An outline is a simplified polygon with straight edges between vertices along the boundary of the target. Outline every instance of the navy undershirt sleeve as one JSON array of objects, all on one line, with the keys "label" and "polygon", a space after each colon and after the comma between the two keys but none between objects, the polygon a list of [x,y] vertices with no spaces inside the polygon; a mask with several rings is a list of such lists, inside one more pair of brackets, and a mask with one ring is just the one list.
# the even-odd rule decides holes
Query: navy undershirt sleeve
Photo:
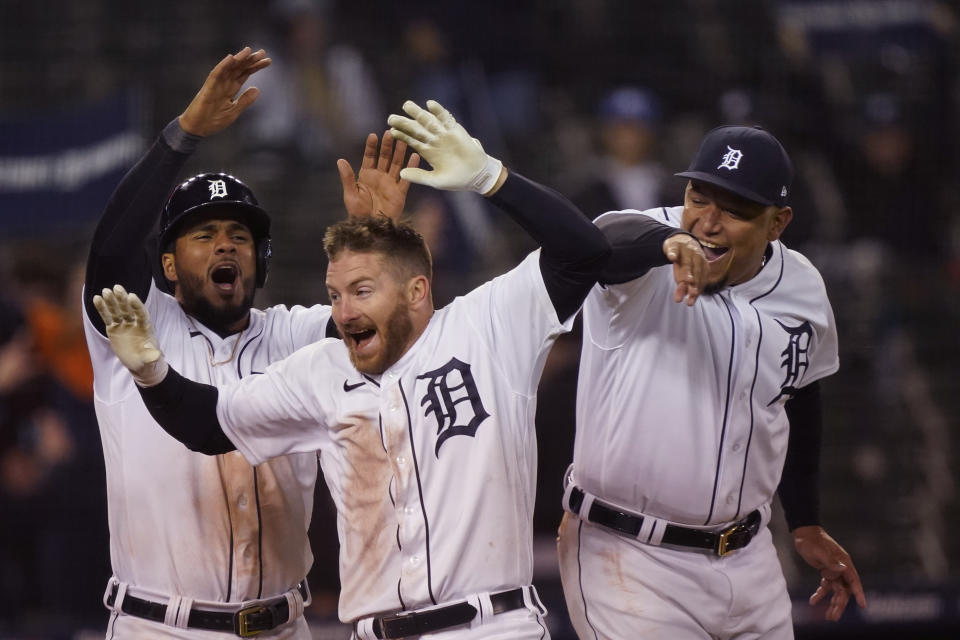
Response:
[{"label": "navy undershirt sleeve", "polygon": [[560,320],[565,321],[578,310],[597,279],[610,253],[610,247],[603,235],[570,201],[557,192],[511,171],[502,186],[490,199],[512,217],[541,247],[540,267],[547,291]]},{"label": "navy undershirt sleeve", "polygon": [[786,402],[785,409],[790,423],[788,448],[778,493],[790,531],[798,527],[820,524],[819,500],[820,452],[822,433],[822,405],[819,382],[816,381],[801,388]]},{"label": "navy undershirt sleeve", "polygon": [[660,223],[646,215],[610,215],[599,218],[596,223],[607,239],[612,249],[612,253],[604,268],[599,280],[601,284],[617,284],[627,282],[643,275],[652,268],[669,264],[662,247],[664,241],[669,237],[685,232],[679,229]]},{"label": "navy undershirt sleeve", "polygon": [[93,235],[86,270],[84,304],[87,315],[98,330],[105,335],[103,322],[92,303],[93,296],[118,283],[144,300],[149,291],[151,279],[156,278],[159,283],[165,283],[160,272],[156,232],[157,225],[162,208],[176,184],[178,175],[200,139],[183,131],[175,119],[166,128],[150,148],[123,178],[110,197]]},{"label": "navy undershirt sleeve", "polygon": [[217,455],[237,449],[222,431],[216,412],[218,391],[216,387],[186,379],[171,367],[164,380],[155,386],[145,388],[137,386],[145,405],[156,422],[170,435],[192,450],[209,455]]}]

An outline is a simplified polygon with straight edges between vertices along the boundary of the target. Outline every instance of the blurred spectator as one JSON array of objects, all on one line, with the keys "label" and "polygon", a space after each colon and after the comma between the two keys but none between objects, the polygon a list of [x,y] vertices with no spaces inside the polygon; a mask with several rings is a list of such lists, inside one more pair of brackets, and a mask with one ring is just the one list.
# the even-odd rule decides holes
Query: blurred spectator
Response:
[{"label": "blurred spectator", "polygon": [[0,628],[29,634],[32,625],[68,630],[84,624],[99,624],[102,614],[98,593],[110,572],[105,517],[105,482],[92,399],[92,376],[76,306],[82,282],[82,264],[65,265],[50,255],[64,255],[50,247],[24,249],[14,268],[14,297],[0,303],[0,506],[5,522],[17,524],[0,528],[0,597],[9,608],[0,613]]},{"label": "blurred spectator", "polygon": [[272,153],[274,160],[304,161],[310,165],[327,167],[329,161],[353,152],[357,140],[372,132],[383,133],[386,115],[377,79],[362,53],[348,43],[340,42],[326,0],[272,0],[266,13],[269,32],[257,35],[263,41],[256,46],[266,49],[273,62],[268,71],[257,76],[256,83],[262,92],[244,122],[249,134],[248,143],[254,151],[260,150],[263,162]]},{"label": "blurred spectator", "polygon": [[849,218],[849,240],[873,239],[913,264],[929,264],[942,262],[948,239],[949,218],[942,205],[943,191],[949,185],[939,159],[928,149],[923,148],[914,128],[914,122],[906,112],[904,103],[894,95],[887,93],[874,93],[864,99],[858,116],[847,130],[855,132],[846,158],[839,165]]},{"label": "blurred spectator", "polygon": [[546,32],[541,8],[507,0],[492,0],[482,4],[430,0],[397,5],[393,12],[402,37],[385,58],[386,77],[390,80],[390,111],[395,113],[404,99],[419,101],[434,99],[444,105],[493,155],[529,168],[530,162],[517,156],[531,152],[531,142],[544,126],[541,110],[542,69],[537,65],[542,49],[538,47]]},{"label": "blurred spectator", "polygon": [[573,194],[572,199],[585,214],[592,219],[608,211],[627,209],[643,210],[669,202],[678,204],[682,193],[678,184],[659,160],[658,135],[661,116],[657,98],[647,89],[631,86],[624,86],[611,91],[600,101],[597,113],[597,133],[600,145],[600,156],[596,162],[587,162],[591,173],[586,184]]}]

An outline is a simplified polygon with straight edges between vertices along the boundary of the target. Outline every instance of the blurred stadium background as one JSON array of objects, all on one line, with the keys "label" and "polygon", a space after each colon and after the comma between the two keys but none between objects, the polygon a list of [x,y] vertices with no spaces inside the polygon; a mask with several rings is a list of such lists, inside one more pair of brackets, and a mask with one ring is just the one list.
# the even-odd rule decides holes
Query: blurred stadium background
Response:
[{"label": "blurred stadium background", "polygon": [[[504,163],[571,196],[591,218],[609,209],[681,203],[682,183],[671,174],[684,168],[702,133],[721,123],[760,123],[781,138],[797,165],[793,221],[783,239],[818,265],[830,290],[841,335],[841,371],[827,381],[822,494],[824,526],[853,554],[871,605],[830,626],[804,602],[819,578],[794,555],[782,518],[774,526],[791,590],[798,638],[960,638],[960,548],[956,450],[960,410],[960,195],[957,188],[960,73],[957,3],[926,0],[541,0],[517,1],[173,0],[149,3],[114,0],[0,0],[0,604],[0,638],[101,638],[108,618],[99,600],[109,573],[103,469],[79,314],[79,285],[88,237],[114,185],[166,123],[181,112],[217,60],[247,44],[266,47],[275,64],[257,76],[262,98],[234,127],[203,144],[187,172],[225,169],[249,183],[274,219],[275,263],[259,304],[325,302],[321,237],[325,226],[343,216],[335,158],[359,162],[364,134],[381,131],[405,99],[438,99]],[[412,188],[408,211],[435,251],[439,305],[513,264],[532,246],[520,230],[477,198]],[[553,638],[571,639],[553,556],[562,475],[572,451],[577,331],[556,346],[542,381],[538,419],[541,457],[537,515],[538,585],[550,609]],[[314,605],[308,613],[317,638],[346,638],[348,632],[336,622],[335,534],[329,501],[321,488],[314,520]]]}]

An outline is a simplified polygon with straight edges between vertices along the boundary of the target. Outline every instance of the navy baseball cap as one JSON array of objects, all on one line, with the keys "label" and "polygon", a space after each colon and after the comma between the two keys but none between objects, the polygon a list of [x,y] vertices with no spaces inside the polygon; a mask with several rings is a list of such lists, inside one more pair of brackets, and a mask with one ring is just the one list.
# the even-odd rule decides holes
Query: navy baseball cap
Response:
[{"label": "navy baseball cap", "polygon": [[793,165],[780,142],[769,132],[759,127],[731,126],[722,126],[709,131],[704,137],[687,171],[675,175],[711,184],[756,203],[767,205],[785,206],[793,178]]},{"label": "navy baseball cap", "polygon": [[224,173],[203,173],[186,180],[175,189],[169,198],[161,214],[160,227],[160,249],[165,249],[179,234],[188,216],[209,211],[213,206],[229,211],[231,216],[240,220],[249,227],[255,239],[270,238],[270,216],[261,208],[251,189],[234,176]]}]

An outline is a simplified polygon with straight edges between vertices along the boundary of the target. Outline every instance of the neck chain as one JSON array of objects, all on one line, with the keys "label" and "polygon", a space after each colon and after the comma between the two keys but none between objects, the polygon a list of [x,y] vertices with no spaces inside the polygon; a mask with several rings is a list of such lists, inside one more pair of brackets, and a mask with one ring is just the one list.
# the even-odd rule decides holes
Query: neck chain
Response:
[{"label": "neck chain", "polygon": [[[208,358],[211,368],[229,363],[235,359],[239,344],[245,330],[241,330],[237,335],[230,355],[227,359],[218,362],[214,361],[214,348],[212,342],[205,336],[208,347]],[[202,334],[196,326],[191,317],[190,321],[193,326],[195,331]]]},{"label": "neck chain", "polygon": [[230,356],[226,359],[218,362],[213,361],[213,349],[212,344],[208,344],[210,351],[208,354],[210,365],[214,367],[229,363],[235,358],[240,340],[242,339],[242,330],[236,337]]}]

